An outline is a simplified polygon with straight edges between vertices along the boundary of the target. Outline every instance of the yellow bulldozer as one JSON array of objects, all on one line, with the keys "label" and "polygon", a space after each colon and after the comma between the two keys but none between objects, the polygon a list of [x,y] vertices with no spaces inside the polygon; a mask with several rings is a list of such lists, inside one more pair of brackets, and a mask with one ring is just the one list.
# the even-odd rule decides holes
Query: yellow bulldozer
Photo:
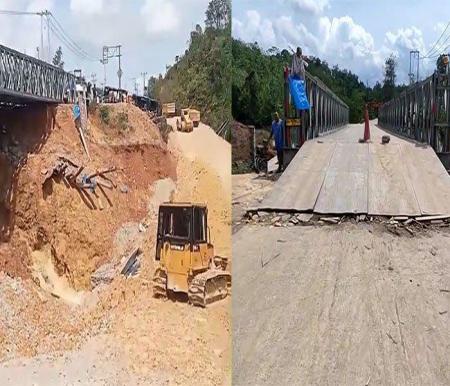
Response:
[{"label": "yellow bulldozer", "polygon": [[177,129],[178,131],[187,132],[192,132],[193,130],[194,125],[192,120],[190,116],[190,109],[188,108],[186,109],[181,109],[181,119],[177,119]]},{"label": "yellow bulldozer", "polygon": [[210,241],[210,237],[207,219],[207,208],[205,204],[183,203],[164,203],[159,208],[156,250],[156,261],[158,265],[155,271],[153,279],[153,296],[166,299],[171,293],[186,293],[189,301],[192,305],[203,307],[210,303],[225,298],[231,291],[231,274],[226,269],[228,259],[214,255],[214,248]]}]

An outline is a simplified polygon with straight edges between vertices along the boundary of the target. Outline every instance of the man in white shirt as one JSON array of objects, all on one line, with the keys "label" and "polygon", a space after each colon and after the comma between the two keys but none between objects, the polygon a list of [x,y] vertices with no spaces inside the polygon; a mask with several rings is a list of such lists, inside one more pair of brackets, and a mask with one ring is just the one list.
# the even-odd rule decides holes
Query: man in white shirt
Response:
[{"label": "man in white shirt", "polygon": [[293,55],[291,69],[291,75],[299,78],[303,80],[305,80],[305,67],[309,67],[305,57],[303,57],[302,53],[302,49],[299,47],[297,47],[297,52]]}]

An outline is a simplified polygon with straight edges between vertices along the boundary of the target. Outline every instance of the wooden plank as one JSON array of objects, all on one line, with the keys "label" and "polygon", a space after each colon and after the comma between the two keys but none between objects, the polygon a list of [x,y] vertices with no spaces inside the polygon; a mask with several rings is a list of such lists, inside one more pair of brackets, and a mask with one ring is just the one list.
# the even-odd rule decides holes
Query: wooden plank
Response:
[{"label": "wooden plank", "polygon": [[314,207],[314,212],[325,214],[354,213],[367,213],[368,206],[367,183],[368,177],[367,172],[328,171],[326,176],[316,204]]},{"label": "wooden plank", "polygon": [[431,147],[425,145],[421,145],[405,142],[402,146],[402,159],[411,181],[420,209],[422,215],[441,215],[450,214],[450,177]]},{"label": "wooden plank", "polygon": [[325,177],[326,171],[335,147],[335,143],[319,143],[315,140],[304,144],[273,188],[268,194],[259,207],[261,209],[306,211],[313,209]]},{"label": "wooden plank", "polygon": [[368,144],[350,143],[337,143],[334,153],[327,171],[326,176],[313,211],[319,213],[367,213],[368,203],[367,187],[368,173]]},{"label": "wooden plank", "polygon": [[450,215],[438,215],[434,216],[426,216],[416,217],[415,220],[420,222],[423,221],[441,220],[447,219],[450,218]]},{"label": "wooden plank", "polygon": [[274,188],[262,202],[259,209],[286,210],[306,211],[313,210],[315,204],[326,174],[325,171],[319,172],[315,172],[300,170],[295,173],[295,178],[289,181],[284,184],[279,180]]},{"label": "wooden plank", "polygon": [[416,216],[421,213],[410,178],[401,159],[401,145],[393,143],[388,145],[374,144],[369,144],[368,203],[368,214],[373,215],[385,215],[394,216],[398,215],[409,216]]}]

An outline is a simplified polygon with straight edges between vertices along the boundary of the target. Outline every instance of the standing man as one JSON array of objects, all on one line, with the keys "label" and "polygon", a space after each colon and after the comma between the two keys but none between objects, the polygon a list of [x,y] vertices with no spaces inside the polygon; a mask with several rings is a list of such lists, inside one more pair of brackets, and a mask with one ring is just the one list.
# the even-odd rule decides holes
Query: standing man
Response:
[{"label": "standing man", "polygon": [[283,122],[280,118],[278,112],[275,112],[273,118],[271,133],[269,138],[269,142],[274,137],[275,143],[275,148],[277,153],[278,165],[278,173],[282,172],[283,166]]},{"label": "standing man", "polygon": [[309,67],[305,57],[302,54],[302,49],[299,47],[297,47],[297,52],[293,55],[291,67],[291,75],[295,77],[297,77],[302,80],[305,80],[305,67]]}]

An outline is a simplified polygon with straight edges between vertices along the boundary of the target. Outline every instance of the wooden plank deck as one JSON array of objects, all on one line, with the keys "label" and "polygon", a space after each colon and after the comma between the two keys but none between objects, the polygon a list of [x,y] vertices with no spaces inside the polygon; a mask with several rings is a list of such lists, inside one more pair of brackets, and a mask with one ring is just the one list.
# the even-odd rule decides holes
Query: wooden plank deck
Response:
[{"label": "wooden plank deck", "polygon": [[450,214],[450,178],[434,152],[429,146],[423,145],[392,135],[390,143],[386,145],[381,145],[381,136],[387,134],[372,123],[371,128],[372,142],[364,144],[357,143],[363,132],[363,125],[349,125],[345,128],[328,136],[312,140],[305,144],[261,204],[259,209],[299,211],[312,211],[323,214],[362,213],[372,215],[401,216],[413,216]]}]

